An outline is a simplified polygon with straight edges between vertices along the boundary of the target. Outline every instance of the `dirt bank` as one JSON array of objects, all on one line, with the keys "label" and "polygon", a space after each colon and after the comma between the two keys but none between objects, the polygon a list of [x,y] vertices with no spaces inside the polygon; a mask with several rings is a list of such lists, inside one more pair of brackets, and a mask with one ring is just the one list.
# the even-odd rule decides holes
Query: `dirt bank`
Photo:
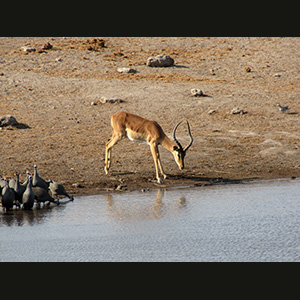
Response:
[{"label": "dirt bank", "polygon": [[[17,171],[24,180],[26,168],[33,171],[33,165],[37,164],[40,175],[46,179],[50,178],[64,183],[68,191],[74,195],[93,194],[116,189],[123,190],[146,189],[156,187],[154,164],[149,147],[123,140],[113,148],[111,175],[106,177],[103,170],[105,144],[111,135],[110,116],[117,111],[124,110],[158,121],[169,137],[176,123],[183,119],[189,119],[195,142],[187,154],[185,171],[178,170],[171,154],[164,149],[160,148],[163,165],[170,179],[163,181],[163,186],[212,184],[227,181],[254,178],[274,178],[300,176],[300,72],[300,38],[174,38],[128,38],[104,37],[97,39],[85,37],[55,38],[1,37],[0,42],[0,116],[12,114],[24,127],[5,127],[0,130],[0,174],[11,179]],[[151,68],[146,65],[147,57],[164,53],[175,59],[175,66],[166,68]],[[183,145],[190,140],[183,125],[178,130],[178,138]],[[116,97],[122,99],[124,103],[100,104],[101,97]],[[136,69],[137,73],[124,74],[117,71],[118,67],[130,67]],[[193,88],[202,89],[205,97],[192,97],[189,91]],[[229,114],[236,107],[245,110],[247,114]],[[291,109],[286,112],[279,111],[277,104],[288,105]],[[29,53],[20,48],[24,46],[33,47],[37,50]],[[41,49],[48,42],[52,45],[52,49]]]}]

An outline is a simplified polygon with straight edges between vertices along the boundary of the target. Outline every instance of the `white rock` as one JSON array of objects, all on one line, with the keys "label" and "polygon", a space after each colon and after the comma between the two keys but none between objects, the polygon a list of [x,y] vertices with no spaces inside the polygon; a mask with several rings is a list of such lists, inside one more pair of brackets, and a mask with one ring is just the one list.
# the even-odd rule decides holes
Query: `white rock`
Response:
[{"label": "white rock", "polygon": [[122,67],[123,68],[119,68],[116,70],[120,73],[136,73],[137,71],[136,70],[132,68]]},{"label": "white rock", "polygon": [[216,114],[216,110],[212,109],[213,110],[209,110],[208,113],[210,115],[214,114],[215,112]]},{"label": "white rock", "polygon": [[193,88],[195,89],[191,89],[191,92],[192,96],[198,97],[199,96],[203,96],[203,91],[199,89]]},{"label": "white rock", "polygon": [[20,48],[25,52],[35,52],[36,50],[36,48],[27,46],[24,46]]}]

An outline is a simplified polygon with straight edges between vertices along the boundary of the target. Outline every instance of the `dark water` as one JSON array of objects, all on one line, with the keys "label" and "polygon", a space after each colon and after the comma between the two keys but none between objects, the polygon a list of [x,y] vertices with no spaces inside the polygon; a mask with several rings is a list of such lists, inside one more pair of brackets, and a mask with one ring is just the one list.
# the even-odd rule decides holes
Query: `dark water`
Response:
[{"label": "dark water", "polygon": [[282,180],[186,189],[160,190],[143,193],[139,192],[81,197],[77,197],[75,201],[52,207],[29,212],[15,211],[9,214],[0,213],[0,261],[300,261],[300,180]]}]

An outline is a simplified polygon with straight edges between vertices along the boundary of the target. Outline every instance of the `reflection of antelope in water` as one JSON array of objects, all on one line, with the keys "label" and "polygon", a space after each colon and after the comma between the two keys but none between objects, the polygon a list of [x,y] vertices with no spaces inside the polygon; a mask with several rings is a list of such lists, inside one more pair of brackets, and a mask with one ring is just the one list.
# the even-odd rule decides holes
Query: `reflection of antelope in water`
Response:
[{"label": "reflection of antelope in water", "polygon": [[[157,191],[156,198],[154,202],[150,204],[147,202],[142,201],[138,202],[134,202],[133,206],[129,205],[125,201],[125,206],[123,201],[113,201],[113,194],[106,194],[106,201],[107,211],[110,212],[110,216],[114,219],[127,221],[130,220],[137,220],[144,219],[142,220],[151,219],[158,219],[164,216],[167,209],[166,204],[163,203],[163,199],[165,191],[164,189],[158,189]],[[180,197],[175,203],[172,201],[176,205],[176,209],[186,208],[186,200],[184,197]]]},{"label": "reflection of antelope in water", "polygon": [[180,170],[184,169],[184,159],[187,151],[191,146],[193,142],[193,138],[190,131],[190,127],[187,120],[188,131],[190,138],[190,143],[184,149],[176,138],[176,129],[182,123],[180,122],[174,127],[173,134],[174,143],[169,139],[163,131],[160,125],[156,121],[148,120],[133,114],[122,112],[118,112],[111,117],[111,125],[113,129],[112,137],[111,138],[106,145],[105,158],[105,173],[108,174],[111,163],[111,149],[121,138],[128,137],[131,141],[145,143],[150,145],[152,155],[154,160],[156,172],[156,176],[158,183],[162,182],[159,176],[158,167],[165,180],[167,177],[162,166],[158,149],[158,145],[161,145],[173,154],[175,160]]}]

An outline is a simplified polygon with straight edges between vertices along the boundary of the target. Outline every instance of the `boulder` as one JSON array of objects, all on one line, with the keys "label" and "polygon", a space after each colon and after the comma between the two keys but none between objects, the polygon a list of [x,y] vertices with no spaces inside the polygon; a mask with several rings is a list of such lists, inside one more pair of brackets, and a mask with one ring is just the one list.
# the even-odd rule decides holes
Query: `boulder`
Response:
[{"label": "boulder", "polygon": [[174,59],[167,55],[159,55],[155,57],[149,57],[147,60],[147,65],[151,67],[164,67],[173,66],[174,64]]}]

